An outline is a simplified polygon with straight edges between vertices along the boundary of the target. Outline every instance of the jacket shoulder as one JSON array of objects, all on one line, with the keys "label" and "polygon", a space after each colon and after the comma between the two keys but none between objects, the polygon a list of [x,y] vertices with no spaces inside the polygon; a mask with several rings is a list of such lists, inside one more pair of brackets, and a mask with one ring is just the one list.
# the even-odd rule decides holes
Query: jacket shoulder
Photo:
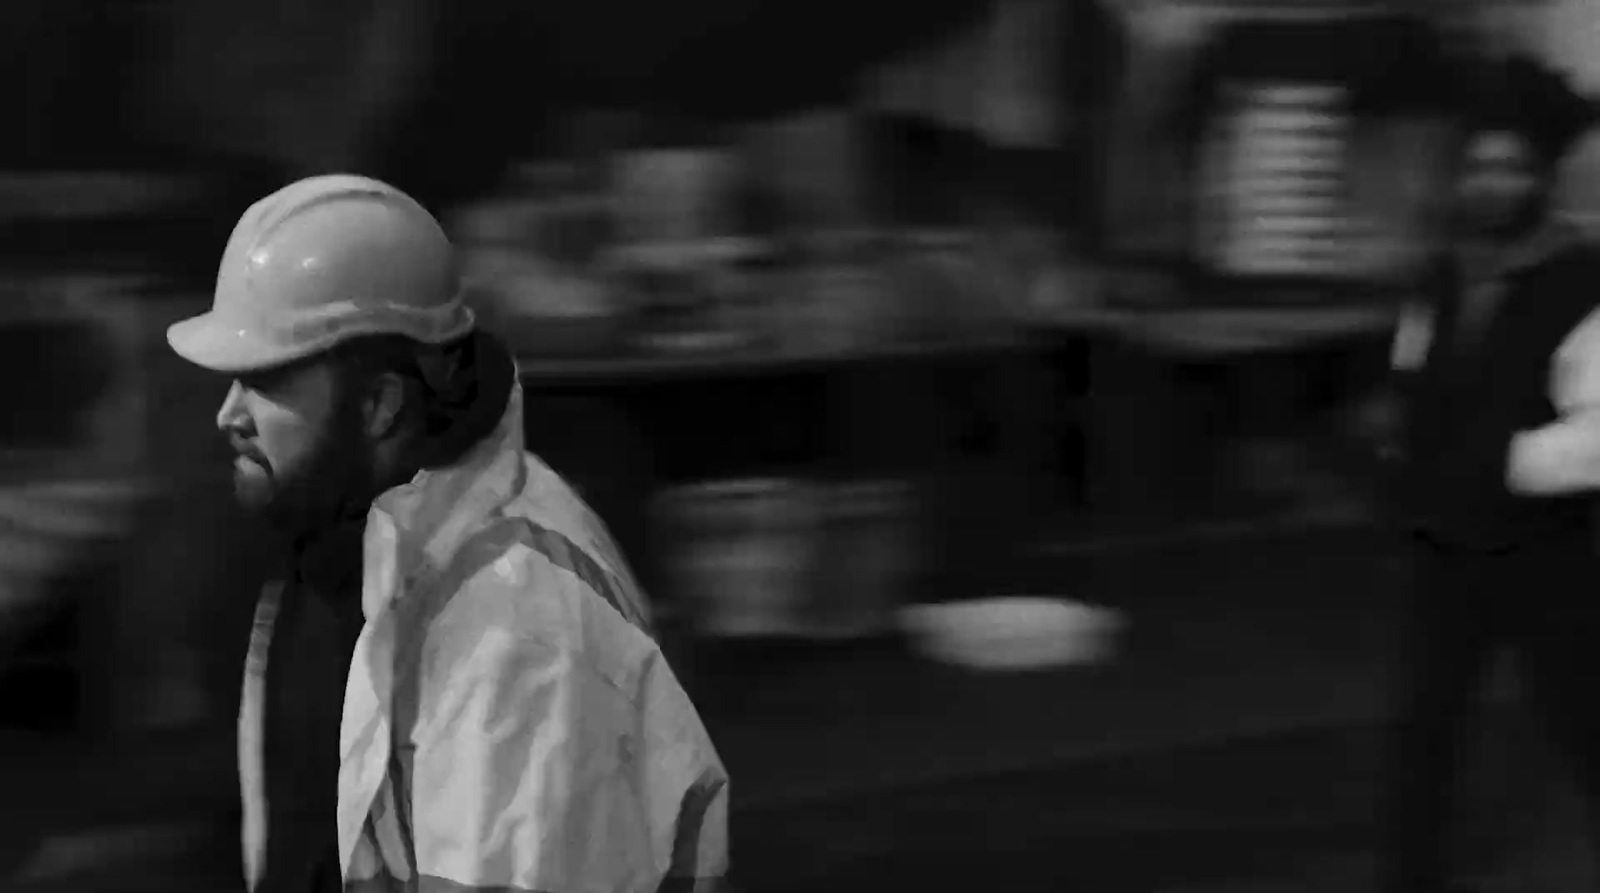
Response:
[{"label": "jacket shoulder", "polygon": [[629,688],[658,649],[652,637],[628,617],[625,585],[564,534],[524,518],[507,518],[487,528],[470,542],[441,591],[441,610],[426,622],[432,655],[450,664],[473,659],[485,637],[501,641],[500,655],[507,663],[526,666],[538,656],[575,668],[588,668],[617,687]]}]

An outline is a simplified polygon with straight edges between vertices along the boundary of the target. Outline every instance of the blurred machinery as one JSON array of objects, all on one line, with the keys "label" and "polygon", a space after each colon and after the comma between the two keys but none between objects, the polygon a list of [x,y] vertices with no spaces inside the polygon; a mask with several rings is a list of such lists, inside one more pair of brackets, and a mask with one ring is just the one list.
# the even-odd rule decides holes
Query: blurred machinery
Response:
[{"label": "blurred machinery", "polygon": [[830,640],[878,636],[891,630],[896,610],[907,600],[916,552],[917,517],[907,485],[887,480],[832,484],[794,479],[743,479],[686,486],[662,493],[655,511],[658,533],[666,547],[666,596],[684,612],[690,629],[713,638],[777,637]]},{"label": "blurred machinery", "polygon": [[47,602],[49,586],[68,571],[95,558],[95,550],[127,532],[146,483],[138,471],[147,396],[139,353],[139,320],[123,298],[138,282],[110,277],[18,277],[0,288],[0,356],[8,386],[0,429],[0,616],[16,617]]},{"label": "blurred machinery", "polygon": [[[615,359],[635,357],[838,356],[915,344],[972,342],[1004,337],[1027,323],[1030,311],[1066,307],[1059,285],[1062,263],[1045,230],[985,228],[979,219],[936,226],[908,221],[876,223],[860,209],[874,170],[865,163],[868,135],[864,130],[836,129],[831,139],[806,141],[834,153],[796,158],[790,167],[770,161],[771,145],[761,138],[721,147],[654,148],[618,154],[598,180],[579,175],[576,165],[561,161],[518,166],[498,192],[459,210],[453,218],[479,302],[529,357]],[[772,211],[759,221],[740,210],[764,202]],[[810,172],[804,186],[794,184],[792,166]],[[1034,286],[1056,275],[1054,290]]]}]

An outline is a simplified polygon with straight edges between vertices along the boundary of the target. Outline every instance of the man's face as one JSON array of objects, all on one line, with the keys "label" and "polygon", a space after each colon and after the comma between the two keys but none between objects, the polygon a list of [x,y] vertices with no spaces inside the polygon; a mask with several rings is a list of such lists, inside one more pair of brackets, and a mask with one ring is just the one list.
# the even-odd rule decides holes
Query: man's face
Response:
[{"label": "man's face", "polygon": [[245,509],[261,514],[277,527],[299,533],[329,520],[370,476],[357,405],[348,394],[337,368],[331,361],[319,360],[242,376],[234,382],[216,419],[219,430],[228,438],[236,454],[233,471],[236,497]]},{"label": "man's face", "polygon": [[1525,138],[1509,131],[1486,131],[1472,136],[1466,144],[1458,194],[1463,220],[1472,230],[1484,235],[1503,236],[1515,235],[1536,225],[1542,218],[1548,183],[1548,173]]}]

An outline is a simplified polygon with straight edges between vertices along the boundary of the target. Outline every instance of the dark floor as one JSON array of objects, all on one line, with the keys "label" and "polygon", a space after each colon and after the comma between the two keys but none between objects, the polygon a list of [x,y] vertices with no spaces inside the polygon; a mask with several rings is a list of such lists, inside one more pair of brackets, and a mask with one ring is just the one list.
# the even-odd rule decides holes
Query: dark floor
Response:
[{"label": "dark floor", "polygon": [[[1097,556],[1067,594],[1123,608],[1134,623],[1126,652],[1109,668],[988,679],[916,665],[884,651],[808,664],[802,658],[720,675],[722,696],[701,699],[740,788],[735,840],[743,890],[878,889],[903,881],[925,890],[1015,890],[1366,889],[1370,882],[1389,632],[1399,604],[1402,564],[1372,533],[1297,533],[1225,543],[1199,542]],[[1499,696],[1484,725],[1486,741],[1466,807],[1464,872],[1564,881],[1585,876],[1571,842],[1570,804],[1547,790],[1560,782],[1505,697]]]}]

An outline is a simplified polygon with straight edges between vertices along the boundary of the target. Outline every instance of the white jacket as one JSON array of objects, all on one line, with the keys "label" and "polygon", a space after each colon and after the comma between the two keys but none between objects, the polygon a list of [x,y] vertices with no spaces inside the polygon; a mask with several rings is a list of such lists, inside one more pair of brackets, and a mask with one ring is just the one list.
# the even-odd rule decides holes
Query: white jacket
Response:
[{"label": "white jacket", "polygon": [[[365,527],[362,604],[365,622],[355,647],[343,704],[337,818],[339,853],[347,890],[491,891],[516,893],[652,893],[663,886],[705,890],[726,872],[729,779],[708,734],[650,634],[646,601],[601,523],[557,475],[524,450],[521,389],[516,387],[495,432],[452,467],[425,473],[374,501]],[[261,745],[266,662],[279,596],[270,588],[259,605],[247,663],[239,729],[246,883],[254,889],[264,863],[266,814]]]}]

